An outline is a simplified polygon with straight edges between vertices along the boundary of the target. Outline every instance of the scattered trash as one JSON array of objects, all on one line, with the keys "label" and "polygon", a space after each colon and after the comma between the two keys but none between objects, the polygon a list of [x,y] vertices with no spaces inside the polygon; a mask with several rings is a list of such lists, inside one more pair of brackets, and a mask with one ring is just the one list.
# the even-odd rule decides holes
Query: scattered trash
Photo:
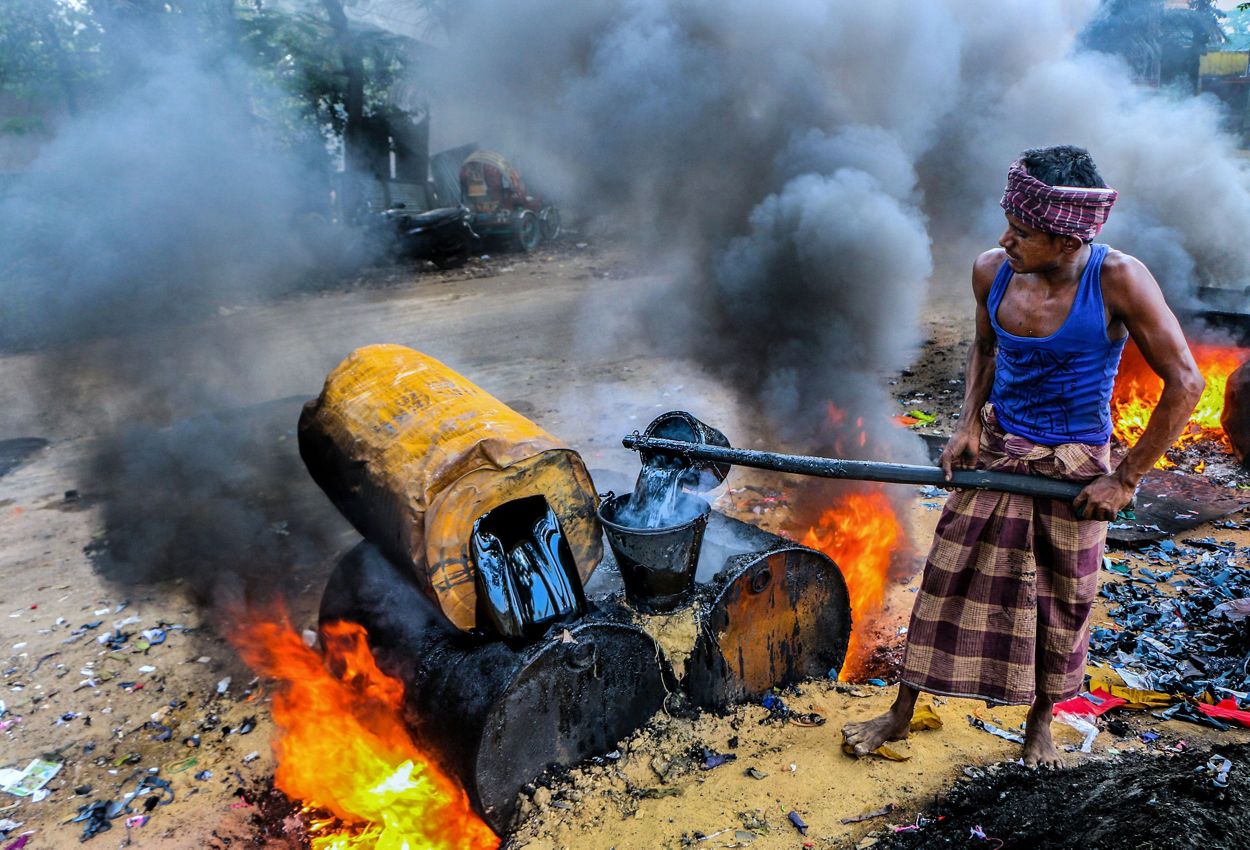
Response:
[{"label": "scattered trash", "polygon": [[980,729],[991,734],[1019,744],[1023,744],[1024,740],[1023,736],[1017,733],[1002,729],[993,724],[971,715],[967,715],[968,719],[972,727]]},{"label": "scattered trash", "polygon": [[796,811],[792,810],[786,816],[800,834],[805,836],[809,827],[803,820]]},{"label": "scattered trash", "polygon": [[45,786],[48,782],[60,772],[64,763],[50,761],[40,758],[35,758],[21,771],[10,769],[0,769],[0,790],[18,797],[30,797]]},{"label": "scattered trash", "polygon": [[773,694],[766,694],[761,700],[761,704],[769,713],[766,717],[760,720],[760,724],[775,722],[788,722],[795,725],[806,727],[815,727],[822,726],[825,722],[825,718],[817,712],[811,712],[801,713],[792,711],[783,700]]},{"label": "scattered trash", "polygon": [[1115,696],[1101,688],[1094,688],[1090,691],[1081,693],[1071,699],[1055,704],[1053,712],[1056,717],[1063,714],[1098,717],[1115,708],[1125,705],[1128,701],[1124,698]]},{"label": "scattered trash", "polygon": [[754,779],[759,780],[765,779],[768,775],[766,772],[761,771],[754,767],[748,767],[744,772],[744,774]]},{"label": "scattered trash", "polygon": [[[892,748],[887,744],[883,744],[870,754],[885,758],[892,761],[904,761],[909,760],[910,756],[900,753]],[[843,752],[848,755],[859,758],[853,746],[844,740],[842,746]]]},{"label": "scattered trash", "polygon": [[205,781],[212,778],[213,774],[214,773],[210,770],[205,769],[195,774],[194,779],[201,781]]},{"label": "scattered trash", "polygon": [[260,757],[259,751],[253,751],[244,756],[242,760],[244,764],[248,764],[256,760]]},{"label": "scattered trash", "polygon": [[99,833],[112,829],[111,819],[123,813],[121,804],[107,800],[100,800],[79,807],[76,817],[70,819],[67,823],[84,823],[83,831],[80,837],[80,841],[86,841]]},{"label": "scattered trash", "polygon": [[985,841],[997,842],[994,849],[995,850],[1004,846],[1004,840],[988,836],[979,825],[975,825],[970,828],[970,838],[976,838]]},{"label": "scattered trash", "polygon": [[1063,712],[1055,715],[1055,720],[1076,729],[1083,737],[1083,741],[1079,748],[1081,753],[1092,753],[1092,745],[1099,732],[1099,727],[1090,719],[1091,715],[1080,715]]},{"label": "scattered trash", "polygon": [[1198,710],[1209,717],[1218,718],[1225,721],[1230,721],[1240,726],[1250,728],[1250,711],[1239,709],[1237,700],[1229,697],[1213,705],[1202,703],[1195,704]]},{"label": "scattered trash", "polygon": [[[1144,692],[1162,692],[1173,697],[1162,704],[1155,697],[1149,708],[1171,703],[1177,696],[1198,699],[1221,691],[1250,692],[1250,670],[1242,663],[1245,656],[1243,622],[1250,613],[1250,572],[1242,567],[1250,557],[1250,548],[1209,538],[1160,541],[1139,550],[1136,567],[1125,564],[1111,565],[1117,580],[1103,582],[1098,594],[1114,603],[1107,611],[1116,628],[1099,627],[1091,630],[1090,657],[1112,667],[1125,686]],[[1134,701],[1110,688],[1109,693]]]},{"label": "scattered trash", "polygon": [[216,690],[216,694],[220,695],[224,695],[228,692],[232,679],[230,676],[226,676],[217,683]]},{"label": "scattered trash", "polygon": [[895,804],[889,803],[883,807],[854,817],[843,818],[839,821],[844,825],[861,822],[890,814],[895,810]]},{"label": "scattered trash", "polygon": [[1213,716],[1206,714],[1189,702],[1180,702],[1165,710],[1152,713],[1156,718],[1167,720],[1182,720],[1226,732],[1231,726]]},{"label": "scattered trash", "polygon": [[173,762],[166,764],[163,769],[166,773],[176,774],[184,772],[194,767],[198,764],[198,758],[191,756],[184,759],[177,760]]},{"label": "scattered trash", "polygon": [[707,748],[703,748],[703,761],[701,766],[703,770],[710,770],[723,765],[729,762],[736,760],[737,755],[732,753],[719,753]]},{"label": "scattered trash", "polygon": [[1228,787],[1228,777],[1233,765],[1230,759],[1214,753],[1204,767],[1199,767],[1196,771],[1204,773],[1210,778],[1214,787],[1222,789]]},{"label": "scattered trash", "polygon": [[926,702],[916,707],[908,731],[915,732],[927,730],[934,730],[942,728],[943,722],[932,704]]}]

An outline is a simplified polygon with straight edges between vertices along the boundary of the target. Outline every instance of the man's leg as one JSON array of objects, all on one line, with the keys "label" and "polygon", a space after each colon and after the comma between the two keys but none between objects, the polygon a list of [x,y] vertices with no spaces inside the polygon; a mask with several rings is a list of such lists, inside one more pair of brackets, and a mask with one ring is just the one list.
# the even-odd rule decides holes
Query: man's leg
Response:
[{"label": "man's leg", "polygon": [[888,711],[870,720],[846,724],[842,730],[845,742],[853,747],[856,756],[864,756],[870,754],[887,741],[906,739],[919,692],[906,684],[900,684],[897,697]]},{"label": "man's leg", "polygon": [[1054,701],[1038,695],[1031,707],[1026,722],[1025,741],[1023,751],[1023,760],[1026,767],[1033,768],[1041,767],[1050,768],[1062,767],[1063,761],[1053,742],[1051,727],[1053,717]]}]

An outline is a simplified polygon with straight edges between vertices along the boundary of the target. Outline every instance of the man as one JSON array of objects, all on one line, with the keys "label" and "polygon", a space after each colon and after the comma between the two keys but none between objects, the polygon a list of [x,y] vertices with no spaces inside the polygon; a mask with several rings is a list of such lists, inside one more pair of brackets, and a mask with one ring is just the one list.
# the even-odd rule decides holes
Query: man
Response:
[{"label": "man", "polygon": [[[872,753],[885,741],[905,738],[919,691],[983,699],[994,704],[1029,704],[1023,756],[1026,766],[1056,767],[1061,762],[1049,731],[1054,704],[1076,694],[1083,683],[1091,607],[1105,543],[1106,523],[1129,503],[1140,480],[1184,428],[1205,384],[1179,326],[1149,270],[1137,259],[1093,242],[1116,199],[1084,149],[1063,146],[1026,151],[1011,168],[1002,202],[1007,225],[996,249],[980,255],[973,268],[977,328],[966,366],[966,388],[959,424],[939,460],[949,480],[952,467],[975,467],[1088,482],[1073,504],[984,491],[959,491],[950,495],[939,522],[912,616],[899,691],[891,709],[876,718],[844,726],[844,739],[858,757]],[[1110,396],[1123,345],[1130,334],[1165,388],[1144,433],[1113,470],[1110,464]]]}]

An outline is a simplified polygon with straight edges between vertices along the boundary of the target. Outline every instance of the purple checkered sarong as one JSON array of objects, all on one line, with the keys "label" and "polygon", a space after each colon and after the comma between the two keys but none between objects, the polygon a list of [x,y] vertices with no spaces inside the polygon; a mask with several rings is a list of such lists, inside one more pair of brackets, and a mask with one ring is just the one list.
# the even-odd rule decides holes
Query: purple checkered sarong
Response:
[{"label": "purple checkered sarong", "polygon": [[[1069,502],[986,491],[962,490],[950,495],[939,521],[911,617],[901,681],[920,690],[943,695],[979,698],[991,703],[1030,704],[1038,693],[1057,702],[1077,694],[1083,682],[1091,608],[1104,549],[1107,523],[1077,520]],[[988,403],[982,411],[983,430],[977,468],[1085,482],[1110,471],[1110,447],[1071,443],[1047,447],[1003,431]]]},{"label": "purple checkered sarong", "polygon": [[1114,189],[1051,186],[1031,176],[1018,160],[1009,169],[1006,187],[1000,205],[1007,212],[1021,219],[1026,225],[1051,233],[1074,236],[1086,241],[1093,239],[1102,228],[1118,195]]}]

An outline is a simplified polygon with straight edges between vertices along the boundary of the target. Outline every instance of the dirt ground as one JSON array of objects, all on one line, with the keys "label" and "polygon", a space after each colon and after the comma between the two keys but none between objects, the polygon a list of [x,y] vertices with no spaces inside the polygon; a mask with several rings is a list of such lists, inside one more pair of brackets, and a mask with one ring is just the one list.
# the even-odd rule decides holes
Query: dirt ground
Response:
[{"label": "dirt ground", "polygon": [[[184,581],[124,585],[101,574],[88,554],[101,544],[101,496],[79,478],[83,460],[99,437],[101,420],[88,398],[62,398],[42,380],[48,354],[28,353],[0,357],[0,441],[41,437],[47,445],[18,447],[0,477],[1,697],[0,768],[20,768],[44,754],[64,763],[40,800],[0,794],[0,818],[16,822],[0,845],[6,848],[29,832],[28,849],[77,846],[84,824],[66,822],[92,801],[119,800],[149,775],[170,781],[168,790],[136,798],[131,807],[146,823],[118,818],[89,845],[160,848],[299,845],[295,839],[256,835],[256,798],[274,772],[267,690],[237,659]],[[410,345],[443,360],[580,450],[590,468],[633,477],[637,462],[618,439],[667,409],[686,408],[732,435],[747,430],[725,388],[690,364],[657,359],[613,321],[620,303],[647,297],[656,285],[616,248],[572,241],[530,257],[501,256],[449,273],[378,269],[342,290],[266,304],[226,305],[206,322],[254,339],[267,368],[240,378],[240,405],[315,395],[328,369],[358,345],[385,341]],[[1023,721],[1023,709],[994,709],[966,700],[932,700],[944,728],[918,733],[897,748],[906,760],[850,759],[839,750],[838,727],[884,709],[890,688],[820,681],[781,695],[794,711],[817,711],[829,722],[817,728],[764,723],[764,708],[744,705],[726,716],[658,717],[621,746],[619,759],[582,768],[526,797],[523,820],[508,844],[517,848],[866,847],[885,840],[895,825],[913,824],[958,780],[1016,759],[1018,746],[971,726],[969,715],[1009,729]],[[948,431],[962,391],[958,383],[968,325],[961,302],[946,300],[928,311],[931,339],[916,366],[896,380],[900,413],[918,407],[937,415],[932,432]],[[1090,754],[1069,757],[1093,765],[1090,782],[1144,769],[1132,753],[1187,753],[1250,742],[1246,731],[1221,732],[1126,712],[1126,734],[1100,733]],[[287,589],[296,626],[312,628],[322,584],[336,556],[357,539],[306,481],[303,505],[322,505],[326,551],[291,570]],[[891,586],[879,640],[897,649],[915,586],[915,578]],[[936,521],[939,498],[917,492],[907,521],[921,553]],[[965,795],[945,804],[952,821],[989,804],[985,796]],[[294,418],[271,434],[273,450],[293,457]],[[699,767],[703,747],[738,757],[710,771]],[[1245,748],[1233,750],[1235,784],[1250,780]],[[100,640],[115,630],[132,633],[126,649],[117,653]],[[785,488],[775,477],[734,474],[730,488],[751,482]],[[1220,538],[1250,545],[1245,531],[1219,531]],[[769,525],[780,519],[746,510],[741,518]],[[1076,731],[1056,726],[1062,744],[1079,743]],[[792,811],[808,826],[803,836],[787,816]],[[87,355],[116,343],[84,343]],[[1138,734],[1149,728],[1162,736],[1147,743]],[[1244,783],[1232,800],[1244,807]],[[193,327],[153,333],[194,334]]]}]

